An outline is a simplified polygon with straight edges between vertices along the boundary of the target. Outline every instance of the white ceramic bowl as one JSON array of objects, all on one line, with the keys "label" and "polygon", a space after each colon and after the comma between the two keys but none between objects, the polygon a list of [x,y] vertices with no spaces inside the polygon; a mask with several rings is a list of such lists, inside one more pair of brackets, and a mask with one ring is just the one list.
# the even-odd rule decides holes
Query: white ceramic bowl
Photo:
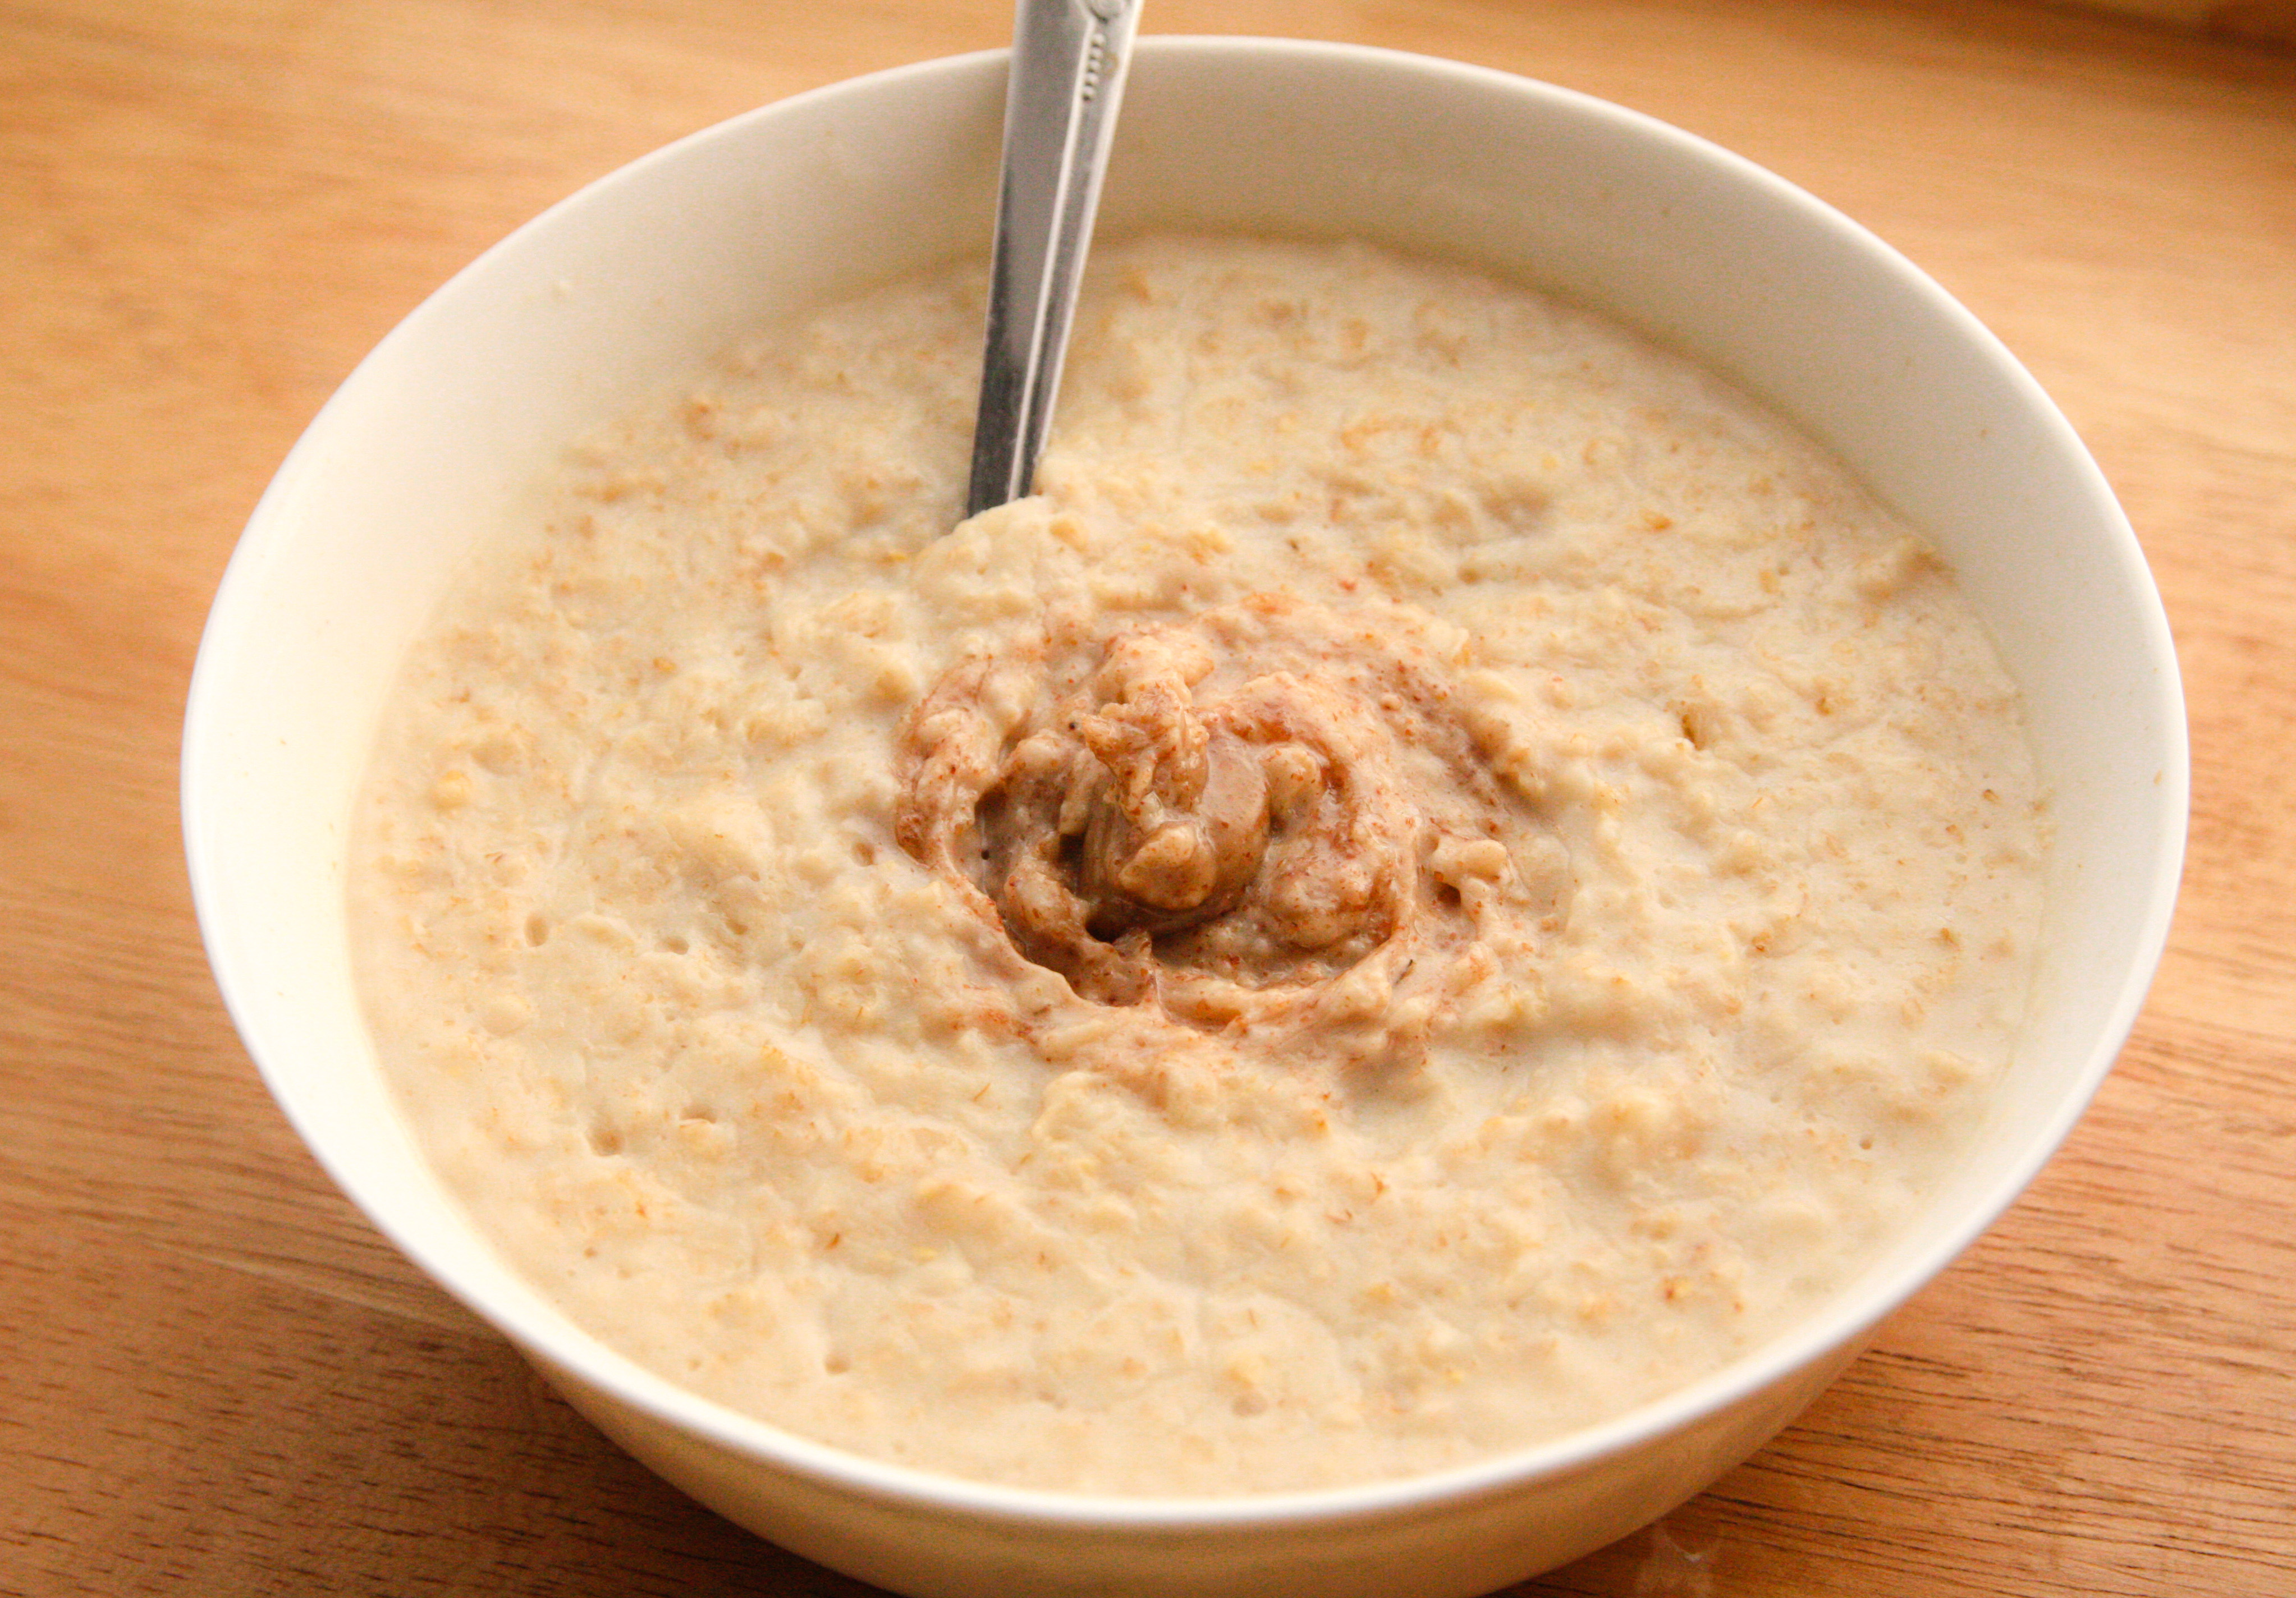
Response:
[{"label": "white ceramic bowl", "polygon": [[504,242],[420,307],[351,376],[292,452],[251,520],[212,611],[191,696],[184,770],[185,830],[199,914],[223,994],[277,1099],[332,1176],[410,1257],[507,1335],[612,1438],[696,1497],[793,1550],[907,1594],[1469,1594],[1568,1560],[1663,1513],[1762,1444],[1847,1362],[1874,1323],[1954,1257],[2013,1198],[2070,1127],[2126,1037],[2164,938],[2181,857],[2186,779],[2181,698],[2168,631],[2137,546],[2107,487],[2062,418],[2000,344],[1932,283],[1847,219],[1745,161],[1645,118],[1565,91],[1466,66],[1358,48],[1283,41],[1152,38],[1140,43],[1103,235],[1154,222],[1373,238],[1529,276],[1695,353],[1802,422],[1945,551],[2025,692],[2058,828],[2035,1017],[1980,1146],[1911,1235],[1818,1314],[1710,1378],[1586,1432],[1429,1479],[1236,1501],[1098,1499],[980,1486],[894,1468],[797,1438],[693,1397],[600,1345],[511,1274],[462,1219],[393,1112],[354,997],[342,906],[344,827],[381,699],[466,545],[501,517],[568,440],[779,309],[986,244],[1002,108],[1002,53],[923,63],[793,98],[691,137],[593,185]]}]

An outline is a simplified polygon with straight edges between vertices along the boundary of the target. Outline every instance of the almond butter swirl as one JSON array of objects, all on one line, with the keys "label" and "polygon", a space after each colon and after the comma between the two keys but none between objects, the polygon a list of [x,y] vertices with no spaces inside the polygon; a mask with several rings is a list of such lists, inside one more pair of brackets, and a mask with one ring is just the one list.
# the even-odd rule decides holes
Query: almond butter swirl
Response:
[{"label": "almond butter swirl", "polygon": [[1265,594],[1177,622],[1107,632],[1054,618],[1022,643],[962,660],[932,685],[902,728],[896,835],[908,853],[953,882],[1020,958],[1062,974],[1080,998],[1104,1005],[1148,1007],[1186,1027],[1263,1043],[1322,1042],[1353,1058],[1411,1051],[1461,996],[1527,952],[1561,904],[1562,861],[1529,799],[1488,759],[1459,713],[1456,692],[1416,612],[1389,604],[1341,612]]}]

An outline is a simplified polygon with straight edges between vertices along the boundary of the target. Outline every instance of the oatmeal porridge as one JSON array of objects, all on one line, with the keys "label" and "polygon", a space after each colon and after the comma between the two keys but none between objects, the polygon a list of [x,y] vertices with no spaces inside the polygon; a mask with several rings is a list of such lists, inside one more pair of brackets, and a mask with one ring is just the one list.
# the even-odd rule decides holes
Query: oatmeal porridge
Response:
[{"label": "oatmeal porridge", "polygon": [[1965,1144],[2014,1043],[2029,979],[2046,829],[2013,689],[1946,570],[1819,451],[1717,380],[1598,318],[1517,286],[1362,247],[1152,237],[1099,253],[1037,496],[950,527],[964,486],[983,291],[974,268],[906,280],[774,330],[575,457],[532,526],[486,552],[406,668],[361,804],[351,894],[362,983],[378,1045],[422,1144],[485,1233],[577,1321],[635,1359],[735,1408],[858,1453],[985,1480],[1096,1492],[1195,1495],[1310,1487],[1425,1471],[1551,1438],[1714,1371],[1842,1283],[1893,1237]]}]

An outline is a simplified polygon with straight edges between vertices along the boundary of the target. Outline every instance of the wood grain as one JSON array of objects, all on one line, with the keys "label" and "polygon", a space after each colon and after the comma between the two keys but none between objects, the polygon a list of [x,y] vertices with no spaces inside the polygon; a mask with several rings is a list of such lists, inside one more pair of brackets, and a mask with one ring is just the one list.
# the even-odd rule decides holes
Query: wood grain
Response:
[{"label": "wood grain", "polygon": [[[297,432],[366,348],[451,271],[543,205],[648,148],[759,102],[881,66],[1003,42],[1004,0],[10,0],[0,25],[0,1593],[860,1594],[691,1507],[594,1437],[492,1337],[377,1241],[310,1163],[265,1096],[207,980],[179,859],[173,767],[182,696],[205,605],[246,513]],[[2284,1594],[2296,1590],[2296,810],[2289,804],[2296,662],[2296,56],[2069,10],[2002,4],[1623,0],[1158,0],[1152,29],[1315,35],[1425,50],[1546,78],[1636,105],[1742,151],[1858,216],[1925,266],[2001,332],[2066,407],[2121,492],[2164,588],[2189,681],[2196,775],[2192,857],[2181,916],[2150,1008],[2092,1113],[2025,1201],[1963,1261],[1884,1327],[1871,1353],[1785,1438],[1658,1528],[1521,1590],[1558,1595]]]},{"label": "wood grain", "polygon": [[2273,44],[2296,43],[2296,4],[2288,0],[2090,0],[2099,9],[2173,24],[2177,26]]}]

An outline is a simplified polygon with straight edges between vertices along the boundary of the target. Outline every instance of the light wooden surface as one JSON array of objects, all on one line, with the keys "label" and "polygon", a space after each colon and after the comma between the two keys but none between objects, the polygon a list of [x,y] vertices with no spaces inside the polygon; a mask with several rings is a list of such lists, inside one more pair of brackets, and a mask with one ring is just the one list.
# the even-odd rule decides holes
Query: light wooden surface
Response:
[{"label": "light wooden surface", "polygon": [[[553,199],[669,138],[769,99],[873,68],[1004,42],[1005,0],[8,0],[0,9],[0,1593],[46,1594],[859,1594],[693,1509],[594,1437],[488,1334],[368,1233],[274,1112],[211,991],[192,920],[176,831],[174,764],[181,700],[205,605],[243,518],[294,436],[364,350],[454,268]],[[1525,0],[1151,0],[1150,30],[1309,34],[1426,50],[1537,75],[1633,104],[1734,147],[1841,205],[1910,253],[2005,336],[2071,414],[2126,498],[2178,629],[2194,716],[2197,810],[2182,915],[2149,1011],[2100,1102],[2029,1196],[1973,1252],[1885,1327],[1871,1354],[1786,1437],[1664,1524],[1523,1591],[1605,1594],[2289,1594],[2296,1585],[2296,827],[2287,741],[2296,685],[2296,55],[2070,11],[1998,4],[1530,3]]]}]

